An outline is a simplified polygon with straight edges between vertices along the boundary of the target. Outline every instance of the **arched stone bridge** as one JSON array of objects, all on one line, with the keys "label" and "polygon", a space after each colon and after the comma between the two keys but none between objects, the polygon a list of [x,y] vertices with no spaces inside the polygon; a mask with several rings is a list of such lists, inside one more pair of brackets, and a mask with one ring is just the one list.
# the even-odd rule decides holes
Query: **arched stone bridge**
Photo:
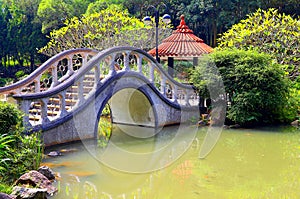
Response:
[{"label": "arched stone bridge", "polygon": [[111,109],[112,121],[116,123],[154,127],[182,123],[199,117],[198,98],[197,94],[192,86],[179,83],[169,76],[158,62],[144,51],[131,47],[115,47],[100,52],[89,49],[74,49],[65,51],[52,57],[29,76],[18,82],[9,86],[0,88],[0,94],[11,95],[17,102],[21,110],[25,112],[24,123],[28,129],[37,130],[42,130],[45,144],[49,145],[93,137],[97,134],[98,122],[104,106],[108,103]]}]

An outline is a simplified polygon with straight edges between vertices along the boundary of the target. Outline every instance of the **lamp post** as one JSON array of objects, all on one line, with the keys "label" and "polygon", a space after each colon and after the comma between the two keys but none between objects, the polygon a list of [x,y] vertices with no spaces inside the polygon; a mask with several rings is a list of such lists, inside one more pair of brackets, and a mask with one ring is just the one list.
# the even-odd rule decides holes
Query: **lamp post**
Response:
[{"label": "lamp post", "polygon": [[[157,62],[161,62],[160,61],[158,54],[158,30],[159,22],[160,10],[161,6],[164,6],[166,10],[166,8],[167,8],[165,4],[161,3],[163,4],[160,4],[156,7],[152,5],[149,5],[147,9],[149,12],[150,10],[154,11],[155,23],[156,31],[155,29],[156,49],[156,58]],[[169,14],[164,14],[162,18],[164,23],[167,24],[171,22],[171,18]],[[147,16],[143,18],[143,21],[146,25],[150,25],[151,23],[151,18],[148,16]]]}]

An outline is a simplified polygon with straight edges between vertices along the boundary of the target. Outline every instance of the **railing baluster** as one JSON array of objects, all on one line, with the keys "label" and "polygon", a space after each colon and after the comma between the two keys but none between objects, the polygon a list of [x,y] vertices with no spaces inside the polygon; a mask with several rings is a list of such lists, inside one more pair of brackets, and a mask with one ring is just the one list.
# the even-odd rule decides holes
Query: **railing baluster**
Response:
[{"label": "railing baluster", "polygon": [[44,98],[40,100],[41,104],[41,114],[42,124],[46,124],[46,123],[50,122],[50,121],[48,117],[48,104],[49,98]]},{"label": "railing baluster", "polygon": [[58,63],[57,61],[54,65],[54,67],[53,65],[51,69],[52,79],[52,83],[50,87],[51,88],[55,87],[58,83],[58,82],[57,67]]},{"label": "railing baluster", "polygon": [[185,92],[185,104],[186,106],[190,106],[189,99],[191,94],[189,90],[186,89]]},{"label": "railing baluster", "polygon": [[68,55],[70,56],[67,56],[68,65],[68,69],[67,74],[69,76],[73,74],[74,73],[72,59],[73,59],[73,55]]},{"label": "railing baluster", "polygon": [[97,85],[100,80],[100,63],[98,63],[94,68],[94,89],[98,88],[97,87]]},{"label": "railing baluster", "polygon": [[40,75],[37,77],[36,78],[34,81],[35,87],[35,91],[33,92],[37,93],[40,92],[40,86],[41,84],[40,83],[41,75]]},{"label": "railing baluster", "polygon": [[115,70],[115,61],[116,53],[114,53],[109,57],[111,58],[110,63],[110,65],[109,74],[107,75],[111,76],[115,75],[116,71]]},{"label": "railing baluster", "polygon": [[130,51],[126,51],[123,53],[124,59],[124,70],[126,71],[130,71],[130,67],[129,62]]},{"label": "railing baluster", "polygon": [[154,75],[154,66],[155,68],[154,63],[153,63],[151,64],[150,65],[149,71],[150,69],[149,73],[150,73],[149,81],[152,83],[154,83],[154,78],[155,80]]},{"label": "railing baluster", "polygon": [[138,72],[141,74],[143,74],[142,70],[142,66],[143,56],[141,55],[136,56],[138,57],[137,63],[138,65]]},{"label": "railing baluster", "polygon": [[161,75],[161,92],[165,97],[166,95],[166,78],[162,73]]},{"label": "railing baluster", "polygon": [[83,80],[84,78],[83,77],[79,79],[77,83],[77,87],[78,99],[78,104],[81,105],[79,104],[83,103],[84,99],[84,91]]},{"label": "railing baluster", "polygon": [[178,87],[175,85],[171,86],[173,87],[172,97],[174,101],[174,103],[178,103],[177,98],[178,100],[177,94],[178,96]]},{"label": "railing baluster", "polygon": [[82,62],[82,66],[84,66],[87,62],[88,57],[88,53],[83,53],[82,58],[83,59]]},{"label": "railing baluster", "polygon": [[31,123],[29,121],[29,117],[30,101],[28,100],[18,100],[18,103],[17,101],[20,111],[21,109],[24,113],[23,120],[23,124],[27,129],[32,127]]},{"label": "railing baluster", "polygon": [[66,115],[67,114],[66,105],[66,90],[65,90],[61,92],[60,92],[59,96],[60,100],[60,112],[59,117],[62,117]]}]

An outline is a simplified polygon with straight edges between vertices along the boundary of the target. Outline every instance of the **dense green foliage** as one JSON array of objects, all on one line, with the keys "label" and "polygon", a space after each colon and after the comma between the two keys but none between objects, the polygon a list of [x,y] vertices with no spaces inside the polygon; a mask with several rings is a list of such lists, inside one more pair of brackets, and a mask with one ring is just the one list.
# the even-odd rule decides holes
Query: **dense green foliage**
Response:
[{"label": "dense green foliage", "polygon": [[[268,123],[285,122],[289,122],[296,117],[296,111],[294,108],[293,98],[289,95],[289,89],[288,80],[285,76],[284,72],[279,65],[274,62],[271,57],[266,54],[262,54],[255,51],[248,51],[233,49],[226,49],[221,51],[217,51],[211,54],[208,61],[202,61],[200,65],[196,69],[192,75],[192,80],[195,86],[200,90],[205,90],[206,85],[211,85],[220,82],[216,80],[222,79],[225,87],[225,91],[228,95],[231,104],[228,108],[227,115],[228,119],[236,123],[243,125],[264,124]],[[219,69],[219,74],[210,69],[213,64]],[[207,93],[201,93],[204,98]],[[218,88],[217,84],[213,87]]]},{"label": "dense green foliage", "polygon": [[87,8],[88,8],[89,4],[93,2],[93,0],[40,0],[39,6],[38,7],[37,14],[42,23],[42,32],[45,33],[49,33],[51,30],[59,28],[63,26],[66,19],[69,19],[75,16],[79,17],[81,14],[85,13]]},{"label": "dense green foliage", "polygon": [[24,129],[22,126],[22,116],[23,114],[12,105],[7,103],[0,103],[0,125],[1,129],[0,134],[0,192],[6,192],[10,191],[9,185],[10,185],[21,175],[30,170],[38,168],[40,164],[42,157],[42,151],[43,149],[39,134],[25,135],[23,133]]},{"label": "dense green foliage", "polygon": [[[14,65],[24,66],[29,64],[33,70],[35,63],[37,59],[41,60],[43,57],[37,54],[37,49],[41,47],[46,44],[45,36],[41,31],[41,25],[37,19],[37,9],[39,4],[39,0],[5,0],[4,2],[0,1],[0,5],[2,12],[0,12],[1,35],[0,38],[1,39],[0,44],[0,66],[8,67],[12,61]],[[9,72],[8,70],[3,72]]]},{"label": "dense green foliage", "polygon": [[86,11],[86,14],[90,14],[99,12],[99,11],[107,9],[110,6],[117,6],[123,9],[123,4],[120,2],[124,2],[121,0],[109,0],[111,1],[103,0],[100,0],[90,3]]},{"label": "dense green foliage", "polygon": [[299,52],[300,44],[300,21],[295,19],[288,15],[280,14],[276,9],[270,9],[266,11],[260,9],[248,16],[248,18],[235,25],[229,30],[223,34],[223,36],[218,40],[220,41],[219,48],[230,47],[235,47],[241,49],[247,49],[256,48],[258,51],[267,53],[274,56],[280,64],[286,65],[286,70],[292,80],[298,76],[300,67],[300,56]]}]

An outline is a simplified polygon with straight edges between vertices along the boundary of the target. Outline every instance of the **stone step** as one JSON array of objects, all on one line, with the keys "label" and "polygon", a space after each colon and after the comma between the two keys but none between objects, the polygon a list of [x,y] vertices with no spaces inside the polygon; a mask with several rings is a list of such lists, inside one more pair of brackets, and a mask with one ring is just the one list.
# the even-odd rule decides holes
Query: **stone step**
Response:
[{"label": "stone step", "polygon": [[[28,111],[30,112],[28,113],[35,115],[36,116],[40,116],[41,112],[41,110],[39,109],[32,109]],[[48,116],[57,116],[60,112],[61,111],[56,111],[48,110],[47,113]]]}]

